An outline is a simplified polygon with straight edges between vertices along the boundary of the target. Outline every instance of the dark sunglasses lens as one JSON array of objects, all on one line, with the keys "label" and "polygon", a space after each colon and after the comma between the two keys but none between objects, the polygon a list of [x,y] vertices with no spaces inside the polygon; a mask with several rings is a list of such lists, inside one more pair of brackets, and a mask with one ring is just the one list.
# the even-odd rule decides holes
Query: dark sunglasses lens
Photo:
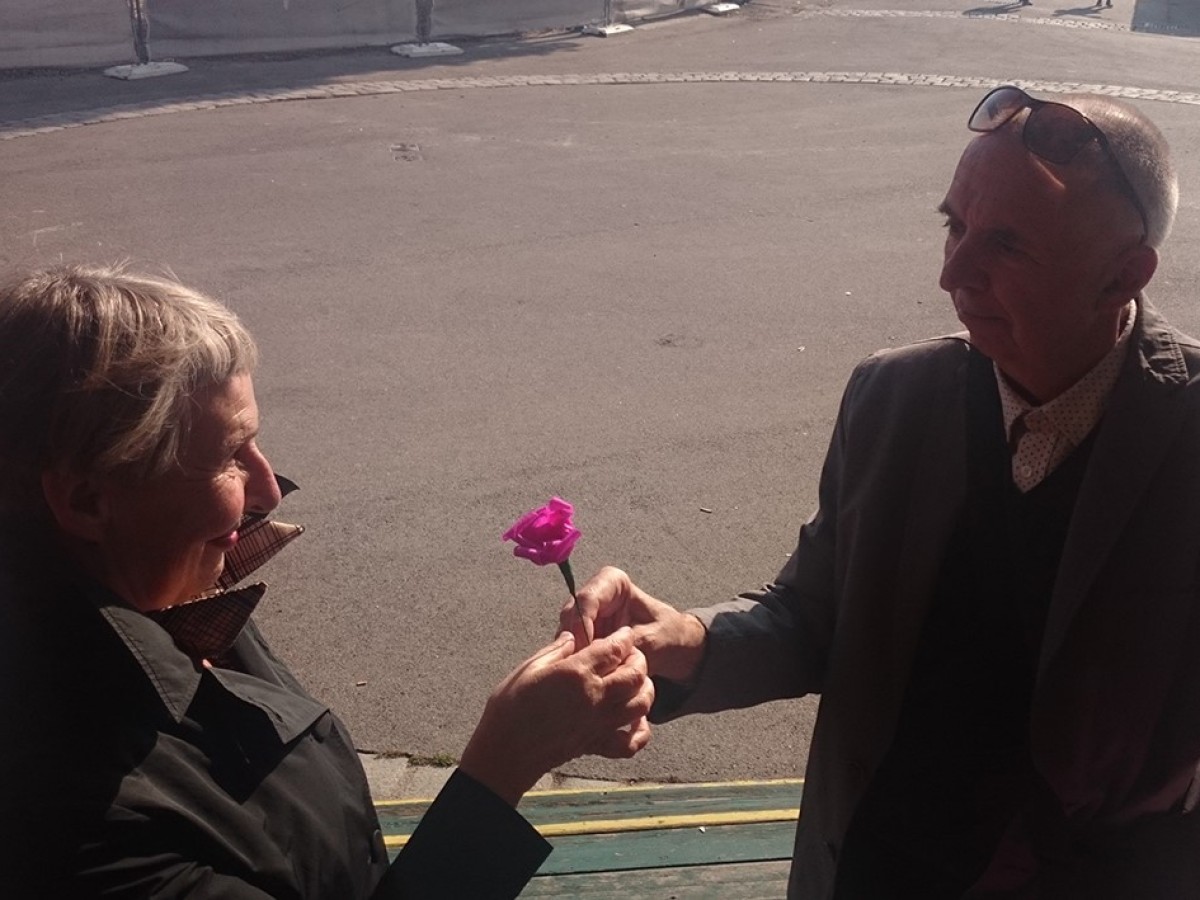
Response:
[{"label": "dark sunglasses lens", "polygon": [[997,129],[1028,105],[1029,97],[1016,87],[1001,87],[986,95],[972,115],[968,124],[969,129],[978,132],[988,132]]},{"label": "dark sunglasses lens", "polygon": [[1088,120],[1071,108],[1055,104],[1046,104],[1039,107],[1031,113],[1024,126],[1024,140],[1030,150],[1047,161],[1057,164],[1064,164],[1071,161],[1084,145],[1096,137],[1096,129]]}]

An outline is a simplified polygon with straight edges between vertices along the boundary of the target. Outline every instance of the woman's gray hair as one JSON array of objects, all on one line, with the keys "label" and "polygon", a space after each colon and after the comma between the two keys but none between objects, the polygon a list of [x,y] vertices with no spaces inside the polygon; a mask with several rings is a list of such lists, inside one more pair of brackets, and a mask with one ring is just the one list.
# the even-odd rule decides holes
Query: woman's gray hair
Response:
[{"label": "woman's gray hair", "polygon": [[60,466],[79,474],[114,475],[139,479],[162,474],[178,463],[180,449],[190,426],[190,399],[199,391],[253,370],[258,358],[254,341],[236,316],[220,303],[171,279],[131,273],[123,267],[62,266],[21,273],[0,287],[0,509],[10,512],[43,513],[40,482],[42,472]]},{"label": "woman's gray hair", "polygon": [[1114,155],[1145,211],[1146,244],[1155,248],[1160,248],[1170,233],[1176,214],[1179,193],[1177,176],[1166,139],[1156,125],[1138,109],[1130,104],[1106,96],[1090,94],[1077,94],[1066,97],[1063,102],[1085,115],[1103,132]]}]

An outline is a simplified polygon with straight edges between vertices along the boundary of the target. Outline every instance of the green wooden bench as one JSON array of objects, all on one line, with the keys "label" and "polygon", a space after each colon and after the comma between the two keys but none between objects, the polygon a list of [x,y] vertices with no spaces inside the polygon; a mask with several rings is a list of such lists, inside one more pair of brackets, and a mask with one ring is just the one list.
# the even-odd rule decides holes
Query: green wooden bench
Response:
[{"label": "green wooden bench", "polygon": [[[521,896],[525,898],[580,897],[595,900],[647,897],[698,900],[705,898],[778,900],[784,896],[803,781],[791,779],[773,781],[614,787],[606,790],[532,792],[521,802],[521,812],[555,846],[552,854]],[[376,803],[389,852],[399,852],[430,801],[413,800]]]}]

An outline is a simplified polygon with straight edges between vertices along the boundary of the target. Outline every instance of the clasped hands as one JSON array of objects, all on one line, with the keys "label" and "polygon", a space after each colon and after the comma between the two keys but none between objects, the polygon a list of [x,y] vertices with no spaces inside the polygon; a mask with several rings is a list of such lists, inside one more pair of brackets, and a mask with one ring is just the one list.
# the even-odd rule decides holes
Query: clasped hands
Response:
[{"label": "clasped hands", "polygon": [[560,632],[556,639],[521,663],[493,690],[459,767],[513,805],[543,774],[581,755],[591,754],[614,758],[630,758],[647,744],[651,729],[646,717],[654,700],[653,674],[686,684],[693,678],[703,654],[704,626],[692,616],[680,612],[640,590],[623,571],[607,566],[578,590],[575,601],[566,603],[560,615]]}]

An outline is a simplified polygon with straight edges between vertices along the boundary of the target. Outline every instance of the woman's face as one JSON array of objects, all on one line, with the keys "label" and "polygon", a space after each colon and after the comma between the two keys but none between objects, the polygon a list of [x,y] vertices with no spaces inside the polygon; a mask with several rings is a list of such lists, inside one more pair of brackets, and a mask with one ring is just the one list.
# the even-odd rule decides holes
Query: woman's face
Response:
[{"label": "woman's face", "polygon": [[224,554],[238,542],[236,527],[246,511],[269,512],[280,502],[280,494],[271,466],[256,444],[259,421],[250,375],[242,374],[193,396],[191,429],[180,452],[180,465],[164,475],[128,485],[109,480],[102,489],[104,525],[98,547],[104,582],[126,601],[145,612],[176,604],[213,587],[224,566]]}]

